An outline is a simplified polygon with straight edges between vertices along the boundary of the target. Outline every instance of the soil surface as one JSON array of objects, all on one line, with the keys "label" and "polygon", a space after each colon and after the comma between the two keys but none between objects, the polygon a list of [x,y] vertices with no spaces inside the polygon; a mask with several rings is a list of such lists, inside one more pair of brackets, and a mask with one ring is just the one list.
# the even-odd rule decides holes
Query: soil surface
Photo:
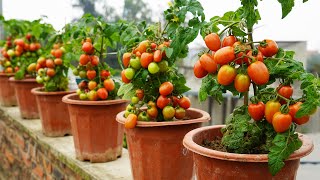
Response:
[{"label": "soil surface", "polygon": [[201,145],[201,146],[214,150],[225,152],[227,152],[226,146],[225,148],[222,144],[221,141],[222,140],[221,137],[217,137],[216,135],[215,139],[212,140],[212,141],[205,139]]}]

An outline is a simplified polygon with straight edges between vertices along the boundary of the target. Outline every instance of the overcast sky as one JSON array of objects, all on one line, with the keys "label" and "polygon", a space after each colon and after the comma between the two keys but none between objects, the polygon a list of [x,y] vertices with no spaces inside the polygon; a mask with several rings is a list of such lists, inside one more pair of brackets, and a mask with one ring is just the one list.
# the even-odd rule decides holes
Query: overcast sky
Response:
[{"label": "overcast sky", "polygon": [[[261,2],[259,0],[259,9],[262,19],[259,24],[256,26],[254,39],[260,40],[267,38],[278,40],[292,40],[290,41],[304,40],[308,42],[308,50],[320,50],[320,37],[318,34],[320,31],[319,18],[320,20],[320,0],[310,0],[306,3],[302,4],[302,0],[296,0],[296,4],[292,11],[285,19],[281,20],[281,6],[277,2],[277,0],[265,0]],[[76,10],[73,10],[71,4],[72,0],[3,0],[3,14],[6,19],[16,18],[19,19],[26,19],[30,20],[37,19],[44,15],[48,17],[46,21],[54,26],[58,30],[62,28],[65,24],[70,22],[75,17],[79,17],[80,12]],[[224,12],[237,9],[240,5],[239,0],[200,0],[205,10],[206,18],[207,20],[216,15],[222,15]],[[161,15],[160,12],[167,8],[167,4],[168,0],[147,0],[154,12],[154,15]],[[123,8],[123,1],[115,0],[107,0],[115,7]]]}]

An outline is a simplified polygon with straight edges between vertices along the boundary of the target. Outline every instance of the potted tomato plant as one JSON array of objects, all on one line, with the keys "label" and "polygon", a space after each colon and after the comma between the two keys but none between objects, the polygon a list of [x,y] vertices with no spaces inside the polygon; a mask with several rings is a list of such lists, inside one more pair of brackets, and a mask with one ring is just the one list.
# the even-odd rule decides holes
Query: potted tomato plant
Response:
[{"label": "potted tomato plant", "polygon": [[127,100],[117,99],[117,91],[120,85],[113,79],[111,75],[114,71],[104,60],[106,56],[107,47],[115,47],[119,37],[118,25],[106,23],[100,18],[96,18],[91,15],[84,15],[76,24],[68,25],[66,34],[69,34],[72,39],[66,47],[70,52],[79,53],[79,65],[73,71],[74,74],[80,76],[83,80],[79,83],[77,93],[71,94],[63,97],[63,102],[67,104],[68,106],[77,159],[82,160],[88,160],[91,162],[105,162],[115,160],[122,155],[123,126],[119,125],[115,120],[116,114],[126,107]]},{"label": "potted tomato plant", "polygon": [[44,135],[53,137],[62,136],[67,134],[71,134],[71,127],[69,115],[68,108],[66,104],[62,102],[62,97],[76,91],[69,91],[68,82],[68,73],[70,62],[65,57],[65,49],[62,42],[62,34],[56,34],[52,36],[51,40],[53,43],[48,42],[47,46],[53,45],[50,51],[50,55],[38,57],[40,58],[37,61],[36,67],[37,75],[36,79],[37,83],[45,85],[42,87],[33,88],[31,92],[36,96],[37,103],[41,121],[42,125],[42,130]]},{"label": "potted tomato plant", "polygon": [[[134,179],[191,179],[193,176],[193,163],[191,154],[183,147],[182,140],[185,134],[189,131],[201,126],[202,122],[209,121],[210,117],[206,112],[194,108],[190,108],[191,104],[190,99],[182,94],[190,89],[185,85],[186,81],[183,75],[179,73],[175,64],[178,59],[185,57],[188,51],[188,45],[196,37],[199,32],[199,25],[204,18],[203,9],[199,2],[191,0],[192,1],[176,1],[164,12],[166,21],[163,30],[160,24],[150,25],[146,27],[140,24],[132,27],[128,27],[122,35],[122,40],[127,41],[122,60],[124,69],[121,74],[122,80],[125,84],[119,89],[118,94],[131,99],[131,103],[125,108],[127,109],[117,115],[117,121],[125,126],[126,137],[131,165],[131,167]],[[184,19],[187,13],[191,13],[193,16],[190,21]],[[135,33],[134,39],[127,37]]]},{"label": "potted tomato plant", "polygon": [[[22,21],[22,32],[24,36],[17,37],[14,41],[15,49],[15,53],[12,58],[16,61],[19,70],[15,72],[15,76],[11,77],[9,81],[13,83],[14,88],[21,115],[22,118],[29,119],[39,118],[39,114],[35,97],[31,92],[32,88],[40,86],[35,80],[36,72],[36,62],[39,56],[42,54],[41,43],[44,44],[47,38],[54,30],[52,26],[48,24],[42,23],[41,20],[36,20],[31,22],[29,21]],[[32,31],[35,26],[39,27],[37,32]]]},{"label": "potted tomato plant", "polygon": [[[225,13],[222,17],[214,16],[208,23],[204,23],[201,33],[209,50],[201,56],[194,66],[194,73],[196,77],[203,78],[198,98],[203,101],[209,96],[214,97],[220,103],[223,99],[222,94],[228,91],[234,95],[242,97],[244,101],[243,105],[234,109],[233,113],[228,117],[225,126],[214,126],[199,128],[188,133],[185,137],[183,143],[186,148],[194,153],[194,157],[197,179],[219,178],[226,179],[294,179],[299,165],[300,158],[309,154],[313,148],[313,142],[306,136],[295,132],[297,126],[307,123],[313,111],[320,105],[319,96],[320,80],[304,70],[302,63],[294,59],[294,52],[285,50],[278,47],[275,41],[268,39],[257,41],[253,41],[253,27],[260,19],[259,12],[257,8],[258,2],[241,1],[243,5],[238,10]],[[290,12],[293,5],[283,1],[281,3],[284,17]],[[298,94],[291,86],[295,81],[301,81],[302,94]],[[219,27],[225,27],[221,31]]]}]

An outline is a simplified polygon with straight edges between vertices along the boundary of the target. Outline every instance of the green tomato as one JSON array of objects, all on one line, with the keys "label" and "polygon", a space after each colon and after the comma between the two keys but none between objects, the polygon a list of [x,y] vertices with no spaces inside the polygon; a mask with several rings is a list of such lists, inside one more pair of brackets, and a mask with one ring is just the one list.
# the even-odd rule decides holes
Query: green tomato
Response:
[{"label": "green tomato", "polygon": [[7,67],[11,66],[11,62],[10,61],[6,61],[4,65],[6,67]]},{"label": "green tomato", "polygon": [[81,91],[82,90],[78,89],[77,88],[76,92],[80,97],[81,92]]},{"label": "green tomato", "polygon": [[48,82],[51,78],[48,76],[46,76],[43,78],[45,82]]},{"label": "green tomato", "polygon": [[86,100],[87,99],[87,95],[85,93],[81,93],[79,96],[80,99],[82,100]]},{"label": "green tomato", "polygon": [[66,51],[64,47],[62,47],[64,46],[60,47],[60,51],[61,49],[64,54]]},{"label": "green tomato", "polygon": [[137,104],[139,102],[139,98],[137,96],[133,96],[131,99],[131,101],[133,104]]},{"label": "green tomato", "polygon": [[79,73],[79,77],[82,78],[86,78],[86,71],[80,71]]},{"label": "green tomato", "polygon": [[42,84],[44,80],[43,79],[42,77],[38,76],[36,77],[36,81],[38,84]]},{"label": "green tomato", "polygon": [[132,104],[128,104],[126,108],[127,111],[135,110],[135,106]]},{"label": "green tomato", "polygon": [[41,49],[38,49],[36,52],[37,55],[42,55],[42,53],[43,53]]},{"label": "green tomato", "polygon": [[74,70],[72,71],[75,76],[78,76],[79,74],[79,72],[77,68],[74,68],[76,69],[72,69]]},{"label": "green tomato", "polygon": [[160,72],[166,72],[168,69],[168,61],[164,60],[160,62],[159,61],[158,65],[160,69]]},{"label": "green tomato", "polygon": [[42,68],[40,68],[40,70],[39,68],[37,72],[39,76],[44,76],[45,74],[45,70]]},{"label": "green tomato", "polygon": [[125,69],[125,74],[126,78],[130,80],[133,79],[133,78],[135,74],[135,70],[132,68],[129,68]]},{"label": "green tomato", "polygon": [[146,112],[144,111],[142,112],[140,112],[138,116],[138,121],[149,121],[150,120],[149,117],[148,117]]},{"label": "green tomato", "polygon": [[126,119],[128,117],[129,115],[130,114],[134,113],[130,110],[126,110],[124,115]]},{"label": "green tomato", "polygon": [[7,54],[11,57],[15,55],[14,51],[11,49],[10,48],[7,52]]},{"label": "green tomato", "polygon": [[165,120],[170,120],[174,117],[175,113],[175,109],[171,106],[165,106],[162,112],[163,116]]},{"label": "green tomato", "polygon": [[135,69],[137,70],[141,68],[140,58],[137,57],[135,58],[130,59],[130,66]]},{"label": "green tomato", "polygon": [[157,63],[153,62],[151,62],[148,66],[148,70],[151,74],[155,74],[159,72],[160,69]]}]

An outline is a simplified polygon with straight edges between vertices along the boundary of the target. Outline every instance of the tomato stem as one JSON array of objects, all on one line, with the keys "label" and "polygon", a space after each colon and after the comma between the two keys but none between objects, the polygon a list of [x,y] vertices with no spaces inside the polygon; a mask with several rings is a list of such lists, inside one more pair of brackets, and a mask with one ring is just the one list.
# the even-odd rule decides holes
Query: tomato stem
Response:
[{"label": "tomato stem", "polygon": [[225,31],[236,24],[240,23],[238,22],[240,21],[236,21],[228,25],[218,34],[219,36],[220,37],[224,32]]}]

